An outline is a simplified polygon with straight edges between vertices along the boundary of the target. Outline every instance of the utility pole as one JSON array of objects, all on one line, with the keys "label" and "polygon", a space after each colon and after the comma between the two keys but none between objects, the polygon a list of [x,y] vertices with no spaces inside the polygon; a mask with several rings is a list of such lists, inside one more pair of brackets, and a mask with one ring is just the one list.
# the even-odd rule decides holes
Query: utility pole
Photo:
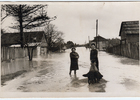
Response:
[{"label": "utility pole", "polygon": [[[97,47],[97,41],[98,29],[98,18],[96,21],[96,49]],[[99,41],[98,40],[98,42],[99,42]]]},{"label": "utility pole", "polygon": [[88,35],[89,44],[88,48],[89,46],[89,51],[90,49],[90,44],[91,46],[90,41],[90,37]]},{"label": "utility pole", "polygon": [[88,35],[89,46],[90,48],[90,37]]}]

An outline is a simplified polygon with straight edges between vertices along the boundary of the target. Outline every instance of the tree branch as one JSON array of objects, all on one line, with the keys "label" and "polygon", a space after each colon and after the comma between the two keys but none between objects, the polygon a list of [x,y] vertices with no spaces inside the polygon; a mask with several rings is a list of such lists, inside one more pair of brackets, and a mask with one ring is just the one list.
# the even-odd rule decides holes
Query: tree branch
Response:
[{"label": "tree branch", "polygon": [[[5,6],[9,8],[9,13],[12,13],[11,10],[15,13],[16,13],[20,12],[18,10],[18,6],[17,5],[15,6],[11,5],[7,5]],[[6,10],[7,10],[7,9],[6,8]]]},{"label": "tree branch", "polygon": [[[32,13],[48,5],[44,5],[42,6],[42,5],[38,5],[32,8],[32,9],[30,9],[30,11],[24,15],[23,15],[23,17],[27,16]],[[37,6],[39,7],[38,9]],[[35,9],[36,7],[37,9]],[[40,6],[40,7],[39,6]]]},{"label": "tree branch", "polygon": [[41,22],[37,24],[34,24],[26,26],[25,29],[30,29],[41,26],[42,25],[48,21],[43,21],[45,22]]},{"label": "tree branch", "polygon": [[[29,24],[34,22],[38,20],[42,20],[46,19],[46,20],[50,18],[45,16],[43,17],[44,16],[39,16],[35,18],[25,25],[23,28],[26,28]],[[46,21],[45,21],[43,22],[48,22]]]},{"label": "tree branch", "polygon": [[2,22],[8,15],[9,17],[9,15],[8,13],[6,16],[1,19]]}]

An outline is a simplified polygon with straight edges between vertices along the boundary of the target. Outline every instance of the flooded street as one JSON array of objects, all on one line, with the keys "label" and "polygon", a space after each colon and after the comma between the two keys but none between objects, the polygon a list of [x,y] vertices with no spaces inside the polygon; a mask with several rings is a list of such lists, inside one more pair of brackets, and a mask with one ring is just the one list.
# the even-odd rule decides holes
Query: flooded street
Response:
[{"label": "flooded street", "polygon": [[31,62],[28,61],[28,58],[17,59],[17,60],[9,62],[2,62],[2,75],[13,73],[16,71],[23,70],[24,70],[28,71],[19,76],[11,80],[4,83],[5,85],[2,86],[1,91],[6,92],[99,92],[117,94],[131,94],[126,96],[137,95],[140,91],[140,78],[139,71],[140,73],[139,61],[120,56],[112,55],[102,51],[100,51],[98,55],[99,59],[99,67],[100,71],[103,75],[103,79],[101,79],[99,83],[95,83],[88,86],[88,82],[87,78],[82,76],[84,74],[88,72],[90,67],[90,61],[89,59],[90,53],[89,49],[83,48],[84,47],[80,47],[75,50],[79,53],[80,58],[79,59],[79,70],[77,71],[77,75],[75,76],[73,71],[71,77],[69,76],[70,60],[69,53],[70,55],[71,50],[69,49],[62,53],[53,53],[46,56],[40,56],[33,58],[33,61]]}]

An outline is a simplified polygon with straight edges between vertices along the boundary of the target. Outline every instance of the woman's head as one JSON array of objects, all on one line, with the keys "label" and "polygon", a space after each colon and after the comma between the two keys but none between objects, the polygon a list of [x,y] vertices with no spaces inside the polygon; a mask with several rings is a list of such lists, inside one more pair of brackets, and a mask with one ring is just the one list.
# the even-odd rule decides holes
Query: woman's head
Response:
[{"label": "woman's head", "polygon": [[91,43],[91,49],[95,49],[95,43]]},{"label": "woman's head", "polygon": [[72,52],[76,51],[76,48],[72,47],[71,50]]}]

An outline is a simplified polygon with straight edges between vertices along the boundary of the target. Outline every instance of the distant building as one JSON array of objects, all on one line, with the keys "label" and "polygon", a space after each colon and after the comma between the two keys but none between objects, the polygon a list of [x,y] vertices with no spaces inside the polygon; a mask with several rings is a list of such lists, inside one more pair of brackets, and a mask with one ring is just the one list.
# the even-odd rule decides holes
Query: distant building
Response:
[{"label": "distant building", "polygon": [[97,41],[97,49],[102,50],[106,50],[106,49],[108,45],[108,40],[100,36],[94,37],[94,40],[90,41],[93,42],[96,44]]},{"label": "distant building", "polygon": [[[25,43],[27,43],[30,47],[38,45],[37,46],[37,52],[38,54],[43,53],[43,54],[46,53],[47,49],[47,43],[45,38],[46,38],[43,31],[36,31],[32,32],[24,32],[23,35],[24,35],[24,39]],[[21,44],[20,37],[20,33],[6,33],[2,35],[1,38],[1,44],[2,48],[3,46],[10,47],[20,47],[20,42]]]},{"label": "distant building", "polygon": [[122,21],[119,35],[121,37],[121,41],[122,45],[124,43],[134,43],[139,42],[139,21],[125,21],[127,22],[123,22]]}]

